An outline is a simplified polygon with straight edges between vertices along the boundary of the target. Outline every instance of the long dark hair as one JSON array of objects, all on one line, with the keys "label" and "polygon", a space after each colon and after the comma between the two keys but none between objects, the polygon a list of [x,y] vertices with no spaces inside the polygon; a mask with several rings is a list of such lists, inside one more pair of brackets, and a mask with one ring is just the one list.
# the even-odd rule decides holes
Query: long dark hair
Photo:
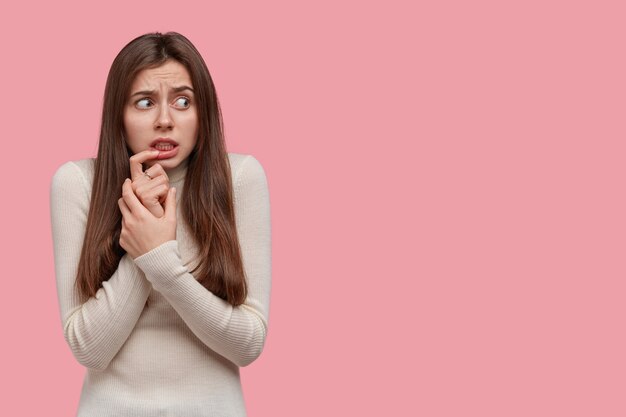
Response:
[{"label": "long dark hair", "polygon": [[126,143],[123,119],[123,113],[134,78],[142,69],[159,67],[169,60],[174,60],[185,66],[191,77],[196,100],[199,122],[197,144],[190,154],[181,201],[181,212],[198,249],[199,263],[191,272],[206,289],[235,306],[243,303],[247,295],[247,286],[236,228],[230,165],[224,141],[222,116],[215,88],[206,64],[198,51],[187,38],[177,32],[155,33],[139,36],[126,45],[115,58],[109,72],[105,89],[99,145],[95,168],[90,206],[83,245],[77,273],[76,288],[82,303],[95,294],[103,282],[111,277],[125,251],[119,244],[122,217],[117,201],[121,196],[121,184],[130,174],[129,158],[133,155]]}]

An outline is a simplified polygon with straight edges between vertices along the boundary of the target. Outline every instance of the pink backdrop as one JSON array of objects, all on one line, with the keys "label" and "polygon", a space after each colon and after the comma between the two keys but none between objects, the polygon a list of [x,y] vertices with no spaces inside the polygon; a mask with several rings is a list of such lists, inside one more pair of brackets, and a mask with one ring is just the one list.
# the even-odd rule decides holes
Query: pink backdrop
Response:
[{"label": "pink backdrop", "polygon": [[187,36],[202,52],[216,84],[223,110],[229,151],[253,154],[266,168],[271,195],[273,238],[273,283],[268,340],[261,358],[241,371],[249,416],[625,416],[625,211],[624,182],[625,97],[624,10],[620,1],[493,1],[372,2],[342,1],[189,2],[181,7],[165,1],[88,3],[41,2],[0,5],[2,46],[0,118],[3,132],[2,179],[2,356],[3,416],[74,415],[85,370],[74,359],[63,338],[56,293],[49,213],[49,187],[52,174],[63,162],[96,155],[105,77],[116,54],[130,39],[147,32],[175,30]]}]

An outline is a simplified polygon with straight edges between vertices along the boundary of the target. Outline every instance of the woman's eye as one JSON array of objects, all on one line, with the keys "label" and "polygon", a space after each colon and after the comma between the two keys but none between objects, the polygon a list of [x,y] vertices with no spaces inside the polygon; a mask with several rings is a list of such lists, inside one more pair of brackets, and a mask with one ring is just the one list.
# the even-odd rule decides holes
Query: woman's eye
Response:
[{"label": "woman's eye", "polygon": [[[190,107],[191,103],[190,99],[186,97],[180,97],[176,99],[176,102],[177,106],[181,107],[186,108]],[[136,102],[137,107],[145,109],[146,108],[148,108],[149,104],[152,101],[148,98],[142,98]],[[141,104],[144,103],[146,104]]]},{"label": "woman's eye", "polygon": [[139,103],[145,102],[149,102],[150,100],[148,98],[144,98],[139,100],[135,103],[141,108],[146,108],[144,107]]},{"label": "woman's eye", "polygon": [[[184,97],[181,97],[177,99],[176,102],[179,103],[183,102],[182,106],[186,108],[190,106],[190,100],[188,98]],[[187,103],[188,104],[184,104],[186,101]]]}]

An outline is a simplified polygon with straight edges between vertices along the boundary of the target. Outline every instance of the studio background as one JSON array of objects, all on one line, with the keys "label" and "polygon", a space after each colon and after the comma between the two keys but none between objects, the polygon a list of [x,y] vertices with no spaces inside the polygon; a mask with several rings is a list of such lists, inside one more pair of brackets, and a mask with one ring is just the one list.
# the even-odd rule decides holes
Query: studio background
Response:
[{"label": "studio background", "polygon": [[625,209],[624,186],[625,34],[623,2],[613,1],[364,1],[157,2],[16,2],[0,5],[2,160],[2,266],[1,295],[3,416],[74,415],[85,370],[74,358],[64,340],[56,293],[48,193],[53,172],[66,161],[96,156],[106,75],[115,56],[127,42],[148,31],[177,31],[189,38],[202,54],[214,80],[223,113],[228,151],[253,154],[266,169],[271,198],[273,269],[269,332],[263,355],[241,372],[249,416],[623,416],[625,382],[624,297]]}]

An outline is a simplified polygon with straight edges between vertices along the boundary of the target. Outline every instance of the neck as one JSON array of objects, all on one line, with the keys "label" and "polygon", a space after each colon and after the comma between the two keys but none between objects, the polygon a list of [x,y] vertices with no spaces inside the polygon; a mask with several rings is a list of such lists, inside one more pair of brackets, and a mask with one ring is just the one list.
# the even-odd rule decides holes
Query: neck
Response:
[{"label": "neck", "polygon": [[175,183],[182,181],[185,177],[188,165],[188,158],[184,159],[179,165],[171,169],[167,169],[165,170],[168,176],[170,183]]}]

